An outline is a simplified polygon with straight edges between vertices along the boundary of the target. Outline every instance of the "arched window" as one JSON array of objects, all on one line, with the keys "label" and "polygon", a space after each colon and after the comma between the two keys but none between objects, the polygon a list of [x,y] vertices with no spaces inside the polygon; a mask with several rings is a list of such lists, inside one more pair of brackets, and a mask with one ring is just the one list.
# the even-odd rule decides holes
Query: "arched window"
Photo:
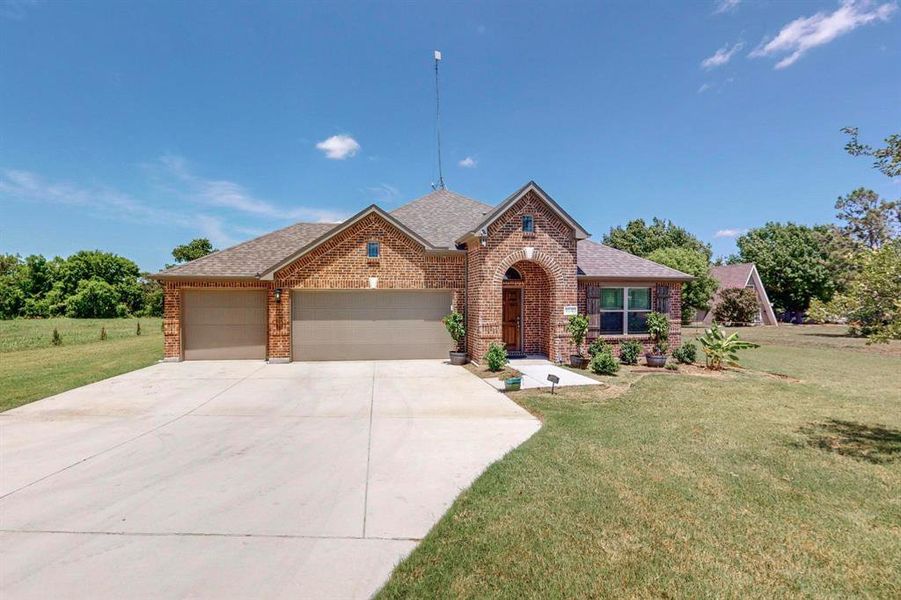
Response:
[{"label": "arched window", "polygon": [[522,277],[518,270],[512,267],[509,267],[504,276],[504,281],[517,281],[522,280]]}]

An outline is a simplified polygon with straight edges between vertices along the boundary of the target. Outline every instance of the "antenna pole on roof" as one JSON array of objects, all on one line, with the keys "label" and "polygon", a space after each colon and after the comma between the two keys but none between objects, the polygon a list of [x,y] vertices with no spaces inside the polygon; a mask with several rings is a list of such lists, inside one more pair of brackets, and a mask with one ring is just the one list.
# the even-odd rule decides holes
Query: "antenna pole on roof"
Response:
[{"label": "antenna pole on roof", "polygon": [[437,149],[438,171],[439,178],[437,184],[436,189],[445,189],[445,185],[443,177],[441,150],[440,117],[439,75],[439,66],[442,56],[440,51],[434,50],[435,72],[436,109],[436,127]]}]

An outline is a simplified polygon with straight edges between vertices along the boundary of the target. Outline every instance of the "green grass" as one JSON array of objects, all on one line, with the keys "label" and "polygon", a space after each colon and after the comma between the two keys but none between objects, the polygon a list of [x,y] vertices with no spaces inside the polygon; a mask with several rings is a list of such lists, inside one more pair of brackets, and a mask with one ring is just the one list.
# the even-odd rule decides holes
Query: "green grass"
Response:
[{"label": "green grass", "polygon": [[742,336],[768,345],[742,354],[750,370],[729,372],[720,376],[653,375],[640,378],[625,370],[620,377],[601,377],[610,387],[562,389],[559,396],[525,391],[512,397],[544,420],[543,430],[488,469],[457,501],[412,554],[398,566],[380,598],[486,597],[531,598],[584,597],[741,597],[899,597],[901,593],[901,359],[894,346],[873,348],[851,338],[811,335],[841,333],[838,329],[788,328],[742,330]]},{"label": "green grass", "polygon": [[[95,319],[85,320],[61,319],[0,321],[0,411],[4,411],[60,392],[149,365],[162,358],[162,336],[159,318],[125,319]],[[55,326],[63,338],[63,345],[53,347],[50,340]],[[106,326],[108,340],[100,341],[100,326]],[[136,336],[137,321],[141,322],[142,336]]]}]

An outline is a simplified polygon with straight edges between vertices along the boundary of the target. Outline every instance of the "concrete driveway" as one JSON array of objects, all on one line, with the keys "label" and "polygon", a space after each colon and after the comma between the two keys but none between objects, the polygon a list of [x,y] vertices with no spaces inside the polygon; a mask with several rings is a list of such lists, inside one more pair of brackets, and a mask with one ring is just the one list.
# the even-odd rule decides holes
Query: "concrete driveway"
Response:
[{"label": "concrete driveway", "polygon": [[3,598],[56,597],[271,597],[337,598],[370,596],[448,508],[454,498],[490,464],[532,435],[540,426],[537,420],[466,370],[436,361],[408,361],[266,364],[254,361],[164,363],[83,387],[0,414],[0,594]]}]

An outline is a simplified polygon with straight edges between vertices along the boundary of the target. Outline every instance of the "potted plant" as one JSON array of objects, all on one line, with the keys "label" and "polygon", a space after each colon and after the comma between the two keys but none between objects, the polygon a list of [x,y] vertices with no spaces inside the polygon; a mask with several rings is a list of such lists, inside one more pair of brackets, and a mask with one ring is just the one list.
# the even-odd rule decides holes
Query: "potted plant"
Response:
[{"label": "potted plant", "polygon": [[461,350],[463,341],[465,337],[465,329],[464,318],[462,314],[455,311],[445,316],[442,320],[448,332],[454,341],[456,350],[449,352],[450,365],[464,365],[467,361],[467,357],[466,352]]},{"label": "potted plant", "polygon": [[647,366],[651,367],[662,367],[666,365],[668,346],[668,338],[670,325],[667,316],[658,312],[652,312],[648,314],[647,320],[648,334],[651,340],[653,347],[653,351],[645,354]]},{"label": "potted plant", "polygon": [[568,317],[567,329],[577,352],[570,356],[570,361],[571,367],[582,369],[586,367],[588,360],[582,353],[581,348],[587,334],[589,323],[588,318],[584,315],[579,314]]}]

